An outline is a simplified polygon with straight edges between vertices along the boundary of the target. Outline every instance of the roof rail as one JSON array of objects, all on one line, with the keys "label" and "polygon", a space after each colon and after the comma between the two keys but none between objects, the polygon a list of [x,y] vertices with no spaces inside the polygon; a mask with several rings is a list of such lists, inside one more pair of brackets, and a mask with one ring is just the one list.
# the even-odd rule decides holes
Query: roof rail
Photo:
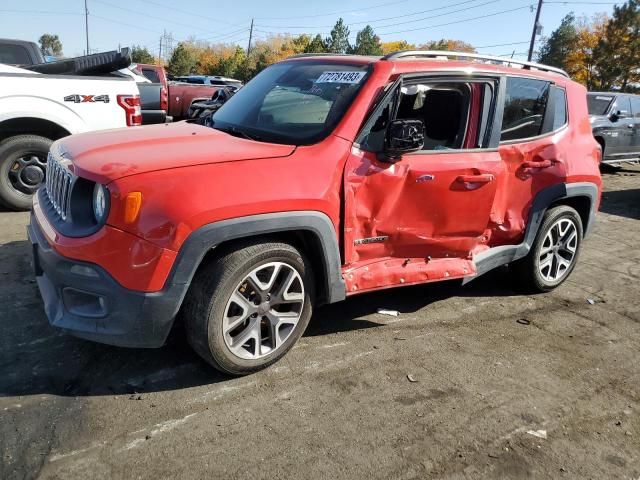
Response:
[{"label": "roof rail", "polygon": [[566,77],[569,77],[568,73],[561,69],[532,62],[525,61],[502,57],[463,52],[441,51],[399,51],[384,56],[381,60],[396,60],[405,58],[446,59],[452,58],[473,60],[496,64],[501,64],[506,66],[517,65],[525,69],[532,69],[559,74]]},{"label": "roof rail", "polygon": [[302,54],[297,54],[287,57],[290,58],[298,58],[313,57],[334,56],[352,56],[354,55],[343,53],[300,53]]}]

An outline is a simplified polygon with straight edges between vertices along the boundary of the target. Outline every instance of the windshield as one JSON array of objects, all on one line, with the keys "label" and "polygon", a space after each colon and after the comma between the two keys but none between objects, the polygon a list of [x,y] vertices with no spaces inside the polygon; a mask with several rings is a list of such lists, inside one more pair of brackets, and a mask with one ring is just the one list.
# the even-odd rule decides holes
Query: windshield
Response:
[{"label": "windshield", "polygon": [[614,99],[614,96],[604,95],[590,94],[587,96],[588,106],[588,113],[591,115],[605,115],[610,105]]},{"label": "windshield", "polygon": [[340,120],[364,83],[368,72],[368,66],[330,63],[304,62],[285,62],[267,68],[236,93],[213,117],[213,128],[261,141],[299,145],[306,145],[318,142],[330,134]]}]

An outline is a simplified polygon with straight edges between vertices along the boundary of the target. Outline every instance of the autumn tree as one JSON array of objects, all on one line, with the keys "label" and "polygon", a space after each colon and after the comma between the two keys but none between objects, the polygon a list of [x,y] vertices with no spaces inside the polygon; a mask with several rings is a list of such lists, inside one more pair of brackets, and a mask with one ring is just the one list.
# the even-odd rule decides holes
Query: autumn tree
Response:
[{"label": "autumn tree", "polygon": [[45,33],[39,39],[41,53],[45,56],[59,57],[62,56],[62,44],[58,36],[58,35],[49,34]]},{"label": "autumn tree", "polygon": [[362,30],[357,33],[355,45],[347,51],[351,53],[361,55],[381,55],[383,51],[381,45],[380,38],[375,34],[373,29],[370,25],[366,25]]},{"label": "autumn tree", "polygon": [[615,6],[611,21],[607,24],[603,34],[594,52],[594,63],[600,89],[609,89],[615,86],[624,91],[631,90],[632,84],[640,82],[640,0],[629,0],[621,6]]},{"label": "autumn tree", "polygon": [[582,18],[575,23],[575,28],[576,34],[570,47],[566,53],[562,66],[573,79],[585,85],[588,89],[593,90],[600,88],[600,83],[598,79],[598,61],[596,51],[600,39],[605,33],[609,19],[605,14],[596,15],[590,20],[586,18]]},{"label": "autumn tree", "polygon": [[180,42],[174,50],[169,61],[167,70],[170,74],[178,76],[183,75],[187,75],[193,72],[197,63],[197,53],[194,45],[189,42]]},{"label": "autumn tree", "polygon": [[571,51],[575,48],[578,37],[578,33],[576,27],[576,20],[573,13],[569,13],[563,18],[559,27],[552,32],[550,36],[543,39],[543,42],[538,52],[537,59],[540,63],[551,66],[567,70],[567,59]]},{"label": "autumn tree", "polygon": [[310,42],[305,49],[305,53],[325,53],[327,52],[326,48],[325,43],[320,34],[317,34]]},{"label": "autumn tree", "polygon": [[139,46],[134,44],[131,48],[131,57],[133,63],[148,64],[154,64],[155,60],[154,56],[150,53],[146,47]]},{"label": "autumn tree", "polygon": [[332,53],[345,54],[350,48],[349,40],[350,30],[344,23],[343,19],[339,18],[332,30],[329,37],[325,41],[325,45],[327,52]]},{"label": "autumn tree", "polygon": [[452,51],[474,53],[476,52],[475,48],[471,45],[465,42],[460,40],[448,39],[442,39],[435,41],[430,41],[417,47],[420,50],[429,50],[448,51]]},{"label": "autumn tree", "polygon": [[415,45],[411,44],[404,40],[396,41],[385,42],[381,43],[382,53],[386,55],[394,52],[406,50],[413,50],[417,47]]}]

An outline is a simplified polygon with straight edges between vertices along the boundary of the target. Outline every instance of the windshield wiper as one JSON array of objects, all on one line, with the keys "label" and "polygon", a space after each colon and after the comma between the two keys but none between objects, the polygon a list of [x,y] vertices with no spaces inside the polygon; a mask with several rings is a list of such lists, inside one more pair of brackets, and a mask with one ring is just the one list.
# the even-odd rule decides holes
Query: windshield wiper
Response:
[{"label": "windshield wiper", "polygon": [[214,124],[213,128],[237,137],[248,139],[248,140],[259,141],[262,139],[257,136],[248,134],[248,133],[235,127],[216,127]]}]

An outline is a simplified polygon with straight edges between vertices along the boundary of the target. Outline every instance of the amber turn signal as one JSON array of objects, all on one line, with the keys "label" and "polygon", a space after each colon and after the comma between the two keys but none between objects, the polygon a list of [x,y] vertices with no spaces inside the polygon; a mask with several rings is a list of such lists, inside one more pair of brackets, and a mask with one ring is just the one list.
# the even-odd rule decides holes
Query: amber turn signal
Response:
[{"label": "amber turn signal", "polygon": [[125,198],[124,219],[124,223],[133,223],[137,218],[141,207],[142,201],[142,192],[129,192]]}]

